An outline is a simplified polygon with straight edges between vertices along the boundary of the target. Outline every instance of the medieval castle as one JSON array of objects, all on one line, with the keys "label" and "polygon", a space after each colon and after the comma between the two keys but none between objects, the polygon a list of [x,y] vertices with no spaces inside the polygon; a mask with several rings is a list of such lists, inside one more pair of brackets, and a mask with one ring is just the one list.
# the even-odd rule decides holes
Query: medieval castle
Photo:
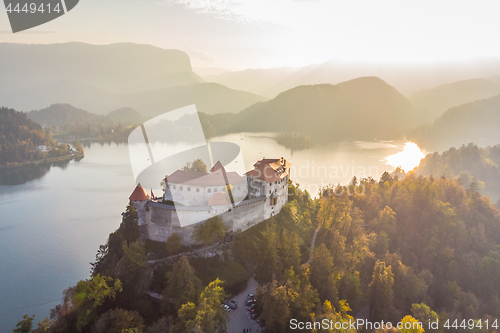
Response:
[{"label": "medieval castle", "polygon": [[219,215],[227,226],[230,232],[243,231],[279,213],[288,200],[288,186],[290,163],[283,158],[277,159],[262,159],[254,164],[254,169],[249,171],[244,176],[234,172],[227,172],[221,163],[217,162],[208,173],[178,170],[164,179],[164,195],[159,198],[150,198],[145,189],[139,183],[129,198],[138,212],[139,218],[139,224],[146,237],[154,241],[165,242],[174,233],[178,234],[183,244],[188,245],[193,243],[192,237],[194,226],[198,223],[202,223],[211,217]]}]

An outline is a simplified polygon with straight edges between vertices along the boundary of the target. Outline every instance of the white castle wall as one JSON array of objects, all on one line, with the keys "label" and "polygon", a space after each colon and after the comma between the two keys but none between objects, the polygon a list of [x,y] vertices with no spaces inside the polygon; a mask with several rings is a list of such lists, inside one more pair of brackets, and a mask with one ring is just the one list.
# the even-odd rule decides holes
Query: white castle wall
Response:
[{"label": "white castle wall", "polygon": [[[178,234],[183,245],[190,245],[194,243],[192,236],[195,225],[189,225],[182,228],[177,214],[182,214],[183,222],[186,219],[194,221],[206,220],[208,214],[213,216],[219,214],[217,207],[206,206],[206,202],[208,194],[213,195],[213,186],[211,193],[207,193],[207,196],[200,196],[200,203],[199,207],[193,207],[193,202],[197,202],[196,196],[201,193],[196,191],[196,187],[191,187],[191,191],[187,191],[186,185],[183,185],[183,193],[178,193],[181,191],[178,184],[175,189],[170,183],[170,190],[177,201],[181,194],[191,205],[185,209],[178,207],[178,212],[171,206],[150,202],[146,207],[138,205],[136,207],[145,224],[147,225],[147,237],[153,241],[164,242],[174,233]],[[251,179],[249,182],[249,194],[250,199],[242,202],[228,211],[221,213],[220,215],[230,231],[244,231],[261,222],[279,213],[288,200],[288,175],[286,177],[275,182],[269,183],[259,180]],[[274,193],[277,197],[276,205],[271,205],[271,196]],[[259,188],[260,196],[256,198],[256,191],[252,191],[252,187]],[[221,186],[218,190],[223,190]]]},{"label": "white castle wall", "polygon": [[[202,206],[206,205],[209,199],[216,193],[221,193],[225,191],[225,186],[212,186],[208,187],[187,185],[183,184],[168,183],[168,190],[165,191],[165,200],[172,200],[186,206]],[[247,195],[246,186],[243,184],[234,186],[231,192],[235,200],[242,200]]]}]

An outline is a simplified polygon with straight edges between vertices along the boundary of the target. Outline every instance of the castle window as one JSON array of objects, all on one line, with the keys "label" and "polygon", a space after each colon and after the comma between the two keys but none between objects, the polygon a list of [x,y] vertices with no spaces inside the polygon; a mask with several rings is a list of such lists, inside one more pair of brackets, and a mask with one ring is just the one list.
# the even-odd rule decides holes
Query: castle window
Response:
[{"label": "castle window", "polygon": [[196,192],[200,192],[200,189],[198,188],[196,188]]},{"label": "castle window", "polygon": [[207,193],[211,193],[211,189],[209,187],[207,190]]},{"label": "castle window", "polygon": [[173,185],[173,189],[176,189],[176,185]]},{"label": "castle window", "polygon": [[217,188],[214,188],[214,192],[217,192]]},{"label": "castle window", "polygon": [[188,186],[187,191],[191,191],[191,188],[189,187]]},{"label": "castle window", "polygon": [[182,191],[183,190],[183,186],[180,186],[180,190]]}]

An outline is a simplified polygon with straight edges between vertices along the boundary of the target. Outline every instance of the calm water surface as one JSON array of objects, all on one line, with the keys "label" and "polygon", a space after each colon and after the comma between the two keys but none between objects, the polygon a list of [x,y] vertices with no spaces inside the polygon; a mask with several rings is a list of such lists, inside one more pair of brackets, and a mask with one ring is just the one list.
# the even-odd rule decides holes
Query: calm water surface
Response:
[{"label": "calm water surface", "polygon": [[[89,277],[90,263],[94,258],[99,245],[105,243],[109,234],[119,226],[121,219],[120,213],[124,210],[135,184],[129,162],[128,150],[125,144],[104,144],[94,143],[86,148],[86,157],[82,160],[18,173],[7,177],[21,184],[25,175],[24,184],[0,186],[0,332],[10,332],[24,314],[36,315],[35,322],[49,316],[49,310],[60,302],[63,290]],[[292,151],[281,146],[271,139],[272,133],[235,134],[215,139],[211,141],[228,141],[240,144],[247,170],[259,159],[284,156],[293,163],[292,178],[315,195],[319,185],[346,183],[355,175],[361,177],[370,175],[378,179],[383,172],[393,168],[386,164],[384,158],[401,150],[405,142],[348,142],[302,151]]]}]

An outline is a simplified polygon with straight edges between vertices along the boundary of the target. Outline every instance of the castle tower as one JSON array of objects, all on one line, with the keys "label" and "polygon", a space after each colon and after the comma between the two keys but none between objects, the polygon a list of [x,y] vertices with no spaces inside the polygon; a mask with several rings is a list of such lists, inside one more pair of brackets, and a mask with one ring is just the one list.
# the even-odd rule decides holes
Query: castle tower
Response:
[{"label": "castle tower", "polygon": [[145,225],[146,224],[145,215],[145,206],[149,199],[150,198],[146,191],[142,186],[140,182],[136,187],[132,193],[129,198],[130,201],[134,206],[138,214],[139,218],[139,226]]}]

